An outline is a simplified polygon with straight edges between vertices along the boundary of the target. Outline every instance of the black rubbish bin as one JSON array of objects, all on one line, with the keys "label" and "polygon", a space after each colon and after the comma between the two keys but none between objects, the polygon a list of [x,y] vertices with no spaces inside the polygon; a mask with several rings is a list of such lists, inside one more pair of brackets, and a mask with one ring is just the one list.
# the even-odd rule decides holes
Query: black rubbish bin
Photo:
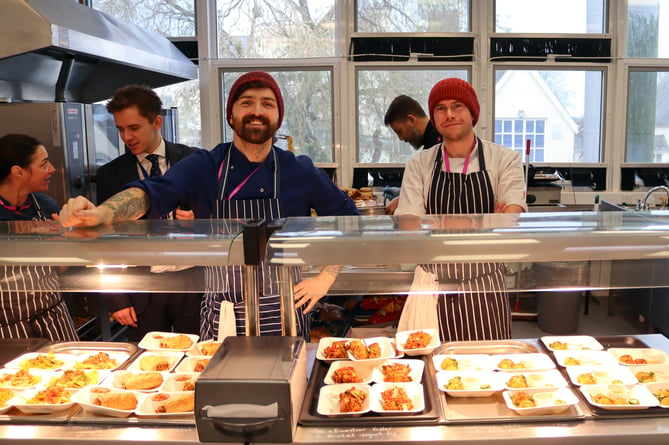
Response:
[{"label": "black rubbish bin", "polygon": [[555,262],[551,263],[535,263],[533,267],[537,280],[537,284],[540,288],[549,290],[537,292],[537,327],[547,333],[563,335],[573,333],[577,331],[584,291],[578,290],[554,290],[562,287],[571,289],[586,285],[589,271],[588,262]]}]

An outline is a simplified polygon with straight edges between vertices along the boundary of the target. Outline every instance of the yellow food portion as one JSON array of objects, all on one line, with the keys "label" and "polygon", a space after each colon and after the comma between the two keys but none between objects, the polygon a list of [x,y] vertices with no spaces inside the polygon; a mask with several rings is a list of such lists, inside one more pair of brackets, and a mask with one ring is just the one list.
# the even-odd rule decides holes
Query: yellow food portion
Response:
[{"label": "yellow food portion", "polygon": [[36,384],[40,383],[42,379],[41,376],[30,374],[29,370],[25,369],[22,369],[13,374],[4,373],[0,377],[0,383],[4,386],[8,386],[24,388],[35,386]]},{"label": "yellow food portion", "polygon": [[115,368],[119,365],[117,360],[110,357],[106,352],[100,352],[92,356],[91,356],[80,362],[76,362],[73,367],[76,369],[111,369]]},{"label": "yellow food portion", "polygon": [[460,376],[456,376],[448,380],[446,387],[447,390],[463,390],[464,388],[462,381]]},{"label": "yellow food portion", "polygon": [[15,395],[14,391],[8,389],[0,388],[0,407],[2,407],[6,406],[6,402],[11,399]]},{"label": "yellow food portion", "polygon": [[53,378],[50,383],[50,385],[59,386],[65,388],[80,389],[86,386],[97,384],[99,380],[98,372],[94,370],[89,371],[79,370],[65,370],[61,376]]},{"label": "yellow food portion", "polygon": [[53,352],[49,352],[45,354],[39,354],[33,358],[23,360],[20,365],[20,369],[28,369],[32,368],[43,369],[56,369],[60,367],[66,363],[63,360],[57,359]]},{"label": "yellow food portion", "polygon": [[69,403],[73,391],[60,386],[51,385],[45,389],[40,391],[32,398],[26,401],[27,404],[64,404]]},{"label": "yellow food portion", "polygon": [[503,369],[524,369],[525,365],[521,363],[516,363],[514,362],[510,359],[507,358],[502,360],[498,363],[498,368]]},{"label": "yellow food portion", "polygon": [[457,370],[459,369],[459,365],[457,360],[453,358],[448,357],[443,360],[441,364],[441,368],[444,370]]}]

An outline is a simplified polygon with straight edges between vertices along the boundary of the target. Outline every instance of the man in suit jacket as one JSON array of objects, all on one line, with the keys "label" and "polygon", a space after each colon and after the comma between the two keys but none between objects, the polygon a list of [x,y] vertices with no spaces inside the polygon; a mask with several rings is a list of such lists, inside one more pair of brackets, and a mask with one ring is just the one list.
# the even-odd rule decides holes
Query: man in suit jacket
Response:
[{"label": "man in suit jacket", "polygon": [[[97,202],[102,202],[123,189],[125,185],[132,181],[164,173],[168,168],[199,149],[166,141],[161,137],[160,130],[164,120],[160,114],[162,102],[156,93],[148,87],[137,85],[131,85],[119,88],[105,107],[114,116],[115,124],[126,147],[126,153],[111,161],[98,169],[96,174],[97,190]],[[140,341],[148,331],[161,331],[199,334],[201,295],[185,293],[162,294],[158,293],[133,293],[131,294],[106,294],[113,318],[122,325],[128,326],[127,337],[129,341]],[[177,208],[171,213],[178,219],[193,219],[193,211],[186,209]],[[164,279],[175,280],[181,278],[177,274],[190,275],[199,271],[190,269],[182,272],[169,272]],[[157,154],[157,164],[150,159]]]}]

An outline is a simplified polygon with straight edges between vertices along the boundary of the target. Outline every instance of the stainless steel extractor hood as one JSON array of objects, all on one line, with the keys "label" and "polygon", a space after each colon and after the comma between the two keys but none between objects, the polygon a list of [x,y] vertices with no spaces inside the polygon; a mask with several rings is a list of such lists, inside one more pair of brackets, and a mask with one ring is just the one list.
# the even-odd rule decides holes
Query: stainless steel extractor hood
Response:
[{"label": "stainless steel extractor hood", "polygon": [[0,16],[0,100],[15,102],[39,102],[68,101],[91,103],[109,98],[118,87],[132,83],[158,87],[197,78],[197,67],[164,36],[118,19],[70,0],[2,0]]}]

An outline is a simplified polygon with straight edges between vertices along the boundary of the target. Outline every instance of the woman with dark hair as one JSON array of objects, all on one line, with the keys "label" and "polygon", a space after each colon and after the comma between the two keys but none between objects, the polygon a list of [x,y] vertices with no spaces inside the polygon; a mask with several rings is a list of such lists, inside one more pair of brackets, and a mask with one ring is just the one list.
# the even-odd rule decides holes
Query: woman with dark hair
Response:
[{"label": "woman with dark hair", "polygon": [[[60,293],[56,270],[50,266],[20,266],[2,265],[0,269],[0,338],[45,338],[55,341],[76,341],[78,338],[74,324]],[[9,221],[32,221],[52,219],[52,214],[60,211],[57,203],[50,197],[44,193],[48,190],[49,180],[55,169],[49,161],[47,150],[41,142],[30,136],[19,134],[10,134],[0,138],[0,220]]]}]

